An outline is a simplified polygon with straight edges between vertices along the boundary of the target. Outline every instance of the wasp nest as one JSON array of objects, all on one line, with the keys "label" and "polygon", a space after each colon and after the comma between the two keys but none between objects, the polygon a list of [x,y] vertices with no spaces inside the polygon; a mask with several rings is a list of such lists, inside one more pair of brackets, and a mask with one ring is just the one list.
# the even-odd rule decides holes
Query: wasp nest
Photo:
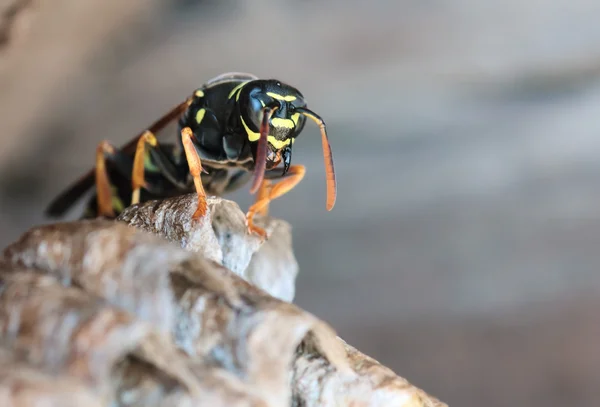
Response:
[{"label": "wasp nest", "polygon": [[440,406],[444,405],[339,339],[329,325],[292,304],[295,277],[298,269],[292,250],[289,224],[276,219],[263,218],[260,225],[268,231],[269,239],[264,242],[246,233],[244,216],[235,202],[210,197],[208,215],[200,221],[190,221],[196,198],[191,195],[132,206],[115,221],[99,220],[60,223],[33,228],[6,249],[0,267],[0,406],[31,406],[42,400],[45,406],[214,406]]}]

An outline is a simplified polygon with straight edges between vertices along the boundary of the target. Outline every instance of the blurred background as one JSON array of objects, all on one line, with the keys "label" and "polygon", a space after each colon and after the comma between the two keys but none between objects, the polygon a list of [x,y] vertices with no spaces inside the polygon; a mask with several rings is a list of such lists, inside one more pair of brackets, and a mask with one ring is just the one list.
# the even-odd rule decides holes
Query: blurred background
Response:
[{"label": "blurred background", "polygon": [[[318,129],[309,124],[294,149],[294,162],[307,165],[307,176],[296,189],[272,205],[272,214],[292,223],[299,268],[296,303],[332,324],[347,341],[452,406],[600,406],[600,272],[600,1],[558,0],[551,2],[448,0],[427,1],[339,0],[304,1],[94,0],[4,0],[0,2],[0,166],[0,243],[2,247],[32,226],[46,221],[42,209],[59,191],[92,166],[96,143],[105,138],[121,145],[211,77],[227,71],[242,71],[279,79],[297,86],[327,123],[339,181],[338,201],[332,213],[325,210],[325,180]],[[252,201],[246,189],[231,196],[245,209]]]}]

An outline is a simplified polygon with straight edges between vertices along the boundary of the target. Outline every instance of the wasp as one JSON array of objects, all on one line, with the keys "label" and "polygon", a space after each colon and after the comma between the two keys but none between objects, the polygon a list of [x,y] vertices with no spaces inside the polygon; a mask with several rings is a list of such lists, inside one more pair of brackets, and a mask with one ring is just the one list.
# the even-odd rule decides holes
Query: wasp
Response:
[{"label": "wasp", "polygon": [[[229,72],[211,79],[128,143],[118,149],[105,140],[99,143],[96,152],[95,167],[55,198],[47,208],[46,215],[58,218],[95,185],[95,192],[87,206],[84,218],[100,217],[115,218],[125,207],[124,202],[132,204],[194,192],[197,194],[197,208],[191,217],[200,220],[207,212],[206,194],[219,196],[237,189],[251,181],[250,193],[258,195],[246,214],[248,231],[265,238],[265,231],[253,223],[255,214],[267,214],[269,203],[293,189],[305,176],[305,166],[291,164],[293,146],[307,119],[314,121],[320,129],[326,174],[327,210],[334,208],[337,190],[333,159],[325,123],[322,118],[308,108],[305,98],[299,90],[276,79],[262,79],[247,73]],[[176,120],[178,136],[174,142],[159,142],[156,135]]]}]

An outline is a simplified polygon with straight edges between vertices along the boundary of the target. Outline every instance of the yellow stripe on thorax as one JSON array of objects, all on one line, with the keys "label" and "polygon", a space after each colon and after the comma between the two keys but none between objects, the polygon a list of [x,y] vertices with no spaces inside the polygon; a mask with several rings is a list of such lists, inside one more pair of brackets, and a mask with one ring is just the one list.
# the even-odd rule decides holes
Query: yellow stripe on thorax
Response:
[{"label": "yellow stripe on thorax", "polygon": [[196,121],[199,125],[201,123],[204,117],[205,113],[205,109],[199,109],[196,114]]},{"label": "yellow stripe on thorax", "polygon": [[[243,82],[241,83],[232,89],[233,90],[229,93],[228,98],[231,99],[235,94],[236,96],[236,100],[239,100],[239,95],[241,92],[242,87],[246,85],[247,83],[248,82]],[[236,94],[237,92],[237,96]]]}]

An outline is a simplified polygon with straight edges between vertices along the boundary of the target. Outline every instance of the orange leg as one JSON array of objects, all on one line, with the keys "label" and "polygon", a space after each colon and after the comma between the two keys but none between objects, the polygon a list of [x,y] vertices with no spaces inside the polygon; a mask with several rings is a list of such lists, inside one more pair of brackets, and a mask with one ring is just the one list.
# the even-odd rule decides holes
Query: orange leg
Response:
[{"label": "orange leg", "polygon": [[97,196],[98,216],[105,216],[111,218],[115,216],[113,207],[111,186],[106,167],[106,161],[105,154],[115,154],[115,148],[106,141],[102,141],[97,147],[96,156],[96,165],[95,172]]},{"label": "orange leg", "polygon": [[[260,200],[268,199],[268,197],[272,188],[272,182],[269,180],[263,180],[262,182],[255,202],[262,201]],[[256,212],[258,214],[263,216],[267,216],[269,207],[269,202],[266,203],[263,208]]]},{"label": "orange leg", "polygon": [[247,225],[249,233],[255,233],[264,238],[266,237],[266,232],[261,228],[254,226],[253,219],[256,214],[267,210],[269,203],[273,200],[280,197],[292,189],[301,181],[305,174],[305,167],[301,165],[292,165],[284,179],[272,186],[268,192],[268,196],[264,197],[259,196],[257,200],[249,209],[247,213]]},{"label": "orange leg", "polygon": [[157,146],[157,140],[153,133],[147,130],[139,139],[137,143],[134,159],[132,177],[132,187],[133,191],[131,204],[137,204],[140,200],[140,191],[142,187],[146,188],[145,176],[144,172],[145,168],[144,162],[145,158],[145,147],[146,143],[154,147]]},{"label": "orange leg", "polygon": [[199,219],[205,216],[207,211],[206,194],[201,179],[201,172],[203,171],[200,159],[193,143],[193,134],[190,128],[188,127],[182,129],[181,134],[183,144],[191,175],[192,175],[198,197],[198,206],[192,217],[195,219]]}]

